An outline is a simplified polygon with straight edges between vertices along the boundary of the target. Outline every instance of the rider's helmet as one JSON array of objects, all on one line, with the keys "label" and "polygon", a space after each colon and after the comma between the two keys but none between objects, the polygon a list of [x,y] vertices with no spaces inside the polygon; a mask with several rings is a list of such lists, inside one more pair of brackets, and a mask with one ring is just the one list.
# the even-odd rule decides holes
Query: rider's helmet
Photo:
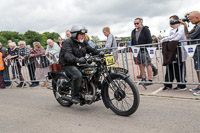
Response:
[{"label": "rider's helmet", "polygon": [[83,34],[87,33],[87,28],[86,30],[85,26],[79,25],[74,25],[73,27],[72,25],[71,32],[71,36],[73,39],[77,39],[78,35],[79,34]]}]

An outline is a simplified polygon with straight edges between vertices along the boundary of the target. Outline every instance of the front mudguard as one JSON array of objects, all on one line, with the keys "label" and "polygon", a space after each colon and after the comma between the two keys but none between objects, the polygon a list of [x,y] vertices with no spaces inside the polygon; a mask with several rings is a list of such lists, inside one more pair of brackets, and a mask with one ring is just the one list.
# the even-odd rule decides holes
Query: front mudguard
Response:
[{"label": "front mudguard", "polygon": [[106,82],[110,82],[109,77],[112,79],[116,78],[120,78],[124,80],[129,77],[131,76],[124,74],[126,73],[110,73],[108,76],[107,75],[103,81],[101,88],[101,93],[103,102],[107,109],[108,108],[109,108],[108,104],[105,97],[107,96],[106,89],[105,88],[108,83]]}]

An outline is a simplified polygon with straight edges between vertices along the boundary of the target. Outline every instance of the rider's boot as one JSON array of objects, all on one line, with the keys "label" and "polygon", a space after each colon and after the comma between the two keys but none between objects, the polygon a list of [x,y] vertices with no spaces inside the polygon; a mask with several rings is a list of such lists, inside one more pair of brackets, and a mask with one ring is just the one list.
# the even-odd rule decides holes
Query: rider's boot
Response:
[{"label": "rider's boot", "polygon": [[72,98],[71,102],[75,103],[76,104],[80,103],[80,100],[78,96],[72,96]]}]

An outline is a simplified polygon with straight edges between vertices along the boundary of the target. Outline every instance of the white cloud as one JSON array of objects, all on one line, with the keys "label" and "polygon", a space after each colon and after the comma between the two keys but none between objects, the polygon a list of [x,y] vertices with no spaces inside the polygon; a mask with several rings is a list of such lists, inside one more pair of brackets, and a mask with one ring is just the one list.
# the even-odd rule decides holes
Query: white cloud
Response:
[{"label": "white cloud", "polygon": [[105,39],[101,29],[105,26],[110,26],[112,33],[116,36],[130,36],[131,32],[134,27],[132,20],[137,17],[141,17],[144,18],[144,25],[148,25],[150,29],[152,34],[159,35],[161,30],[162,31],[166,30],[166,36],[170,28],[169,27],[168,23],[169,16],[175,14],[182,18],[186,12],[189,12],[195,10],[200,10],[198,0],[189,0],[191,1],[183,0],[170,0],[166,1],[158,0],[143,0],[139,1],[133,0],[69,0],[1,0],[0,9],[0,30],[6,30],[17,31],[23,33],[29,30],[34,30],[39,32],[50,31],[50,32],[54,31],[59,33],[63,36],[66,29],[70,29],[74,24],[82,24],[86,26],[89,31],[89,35],[98,35],[100,38]]}]

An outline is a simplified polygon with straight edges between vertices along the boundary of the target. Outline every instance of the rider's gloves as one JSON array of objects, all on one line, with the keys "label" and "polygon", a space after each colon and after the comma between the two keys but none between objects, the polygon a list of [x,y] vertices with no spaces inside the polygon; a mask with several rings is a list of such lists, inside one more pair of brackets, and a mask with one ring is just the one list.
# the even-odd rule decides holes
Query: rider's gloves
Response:
[{"label": "rider's gloves", "polygon": [[104,57],[104,53],[105,54],[102,50],[99,54],[99,56],[100,56]]},{"label": "rider's gloves", "polygon": [[78,59],[78,63],[84,64],[85,62],[86,64],[86,59],[83,57],[82,57]]}]

